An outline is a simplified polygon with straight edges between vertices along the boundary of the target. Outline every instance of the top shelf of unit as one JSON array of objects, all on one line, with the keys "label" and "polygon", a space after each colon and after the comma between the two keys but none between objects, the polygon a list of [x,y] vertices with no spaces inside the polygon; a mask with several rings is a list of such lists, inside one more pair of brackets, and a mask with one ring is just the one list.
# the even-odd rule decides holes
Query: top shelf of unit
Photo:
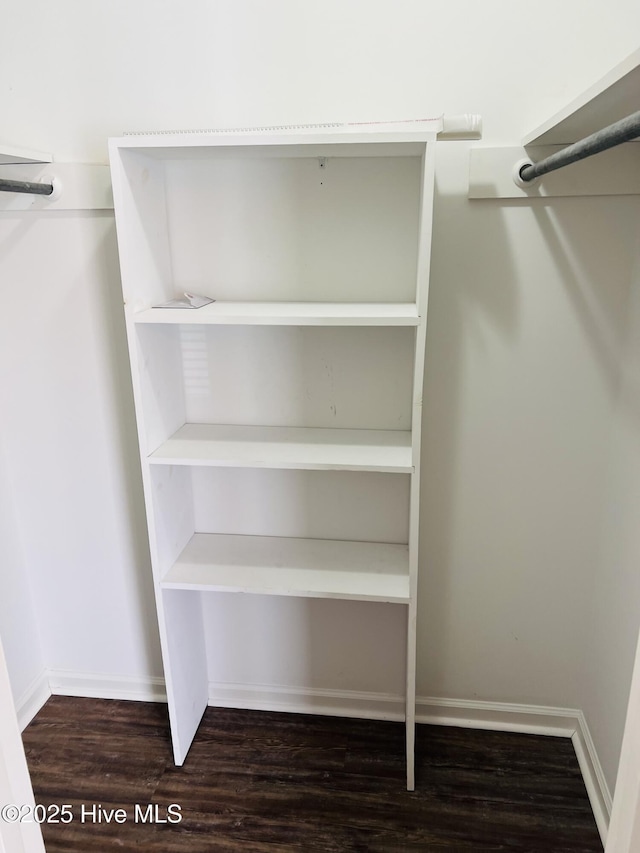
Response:
[{"label": "top shelf of unit", "polygon": [[253,325],[392,326],[418,326],[420,321],[416,304],[412,303],[342,303],[280,302],[214,302],[197,309],[152,308],[136,313],[133,320],[137,324]]},{"label": "top shelf of unit", "polygon": [[120,150],[135,151],[155,159],[168,160],[180,160],[230,156],[235,157],[302,157],[335,156],[341,157],[420,156],[424,151],[426,144],[435,140],[443,125],[442,118],[428,120],[380,126],[352,125],[332,125],[315,127],[244,130],[135,134],[109,140],[112,151]]},{"label": "top shelf of unit", "polygon": [[523,145],[536,144],[570,144],[639,110],[640,106],[640,50],[637,50],[552,117],[523,137]]}]

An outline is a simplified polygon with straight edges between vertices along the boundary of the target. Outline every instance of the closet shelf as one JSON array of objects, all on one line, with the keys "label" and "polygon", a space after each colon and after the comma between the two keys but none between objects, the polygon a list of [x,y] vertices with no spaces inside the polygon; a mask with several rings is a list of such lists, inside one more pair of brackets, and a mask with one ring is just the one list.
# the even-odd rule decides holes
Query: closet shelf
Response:
[{"label": "closet shelf", "polygon": [[[438,133],[443,129],[442,118],[397,127],[388,126],[386,130],[379,125],[354,127],[319,128],[314,132],[313,128],[296,132],[294,128],[283,128],[281,133],[265,127],[264,132],[238,129],[191,132],[136,133],[109,141],[112,153],[129,150],[157,161],[190,161],[230,158],[235,159],[249,158],[352,157],[422,157],[426,144],[434,142]],[[477,132],[477,119],[471,122],[472,133]]]},{"label": "closet shelf", "polygon": [[136,313],[134,319],[135,324],[256,325],[324,325],[353,326],[417,326],[420,321],[416,303],[326,303],[304,302],[220,302],[216,301],[198,309],[152,308]]},{"label": "closet shelf", "polygon": [[406,604],[409,600],[409,558],[407,545],[344,541],[195,533],[175,563],[161,582],[162,589],[184,589],[200,591],[223,591],[300,597],[346,599]]},{"label": "closet shelf", "polygon": [[10,145],[0,142],[0,165],[46,163],[51,163],[53,158],[51,154],[19,146]]},{"label": "closet shelf", "polygon": [[640,88],[640,48],[629,56],[549,119],[526,135],[523,140],[523,145],[548,145],[555,144],[566,145],[577,141],[613,123],[638,110],[638,92]]},{"label": "closet shelf", "polygon": [[283,469],[369,471],[375,472],[408,473],[413,472],[411,438],[411,431],[370,430],[191,424],[185,424],[148,456],[149,464],[224,467],[241,467]]}]

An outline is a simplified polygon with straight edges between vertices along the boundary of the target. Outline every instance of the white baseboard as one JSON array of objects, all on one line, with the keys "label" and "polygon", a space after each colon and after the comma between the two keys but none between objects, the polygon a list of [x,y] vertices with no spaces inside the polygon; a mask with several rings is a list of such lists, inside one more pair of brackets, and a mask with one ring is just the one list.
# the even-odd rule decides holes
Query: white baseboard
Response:
[{"label": "white baseboard", "polygon": [[457,726],[478,729],[547,735],[548,736],[571,737],[576,730],[578,710],[551,707],[464,700],[454,700],[442,698],[418,697],[416,704],[416,720],[420,723]]},{"label": "white baseboard", "polygon": [[[505,703],[499,703],[428,697],[417,697],[416,718],[418,723],[537,734],[571,738],[574,746],[596,822],[604,845],[606,840],[612,800],[584,714],[579,710]],[[394,694],[246,684],[209,683],[209,704],[213,706],[255,710],[262,710],[399,721],[404,720],[404,698]],[[115,677],[93,674],[49,670],[33,683],[18,705],[18,716],[23,729],[51,694],[100,698],[166,702],[166,692],[163,678]]]},{"label": "white baseboard", "polygon": [[581,710],[499,703],[431,698],[417,698],[417,721],[423,723],[458,726],[480,729],[558,736],[571,738],[603,846],[605,846],[612,806],[612,798],[584,715]]},{"label": "white baseboard", "polygon": [[47,671],[43,670],[32,682],[16,702],[16,713],[21,733],[33,719],[51,695]]},{"label": "white baseboard", "polygon": [[322,689],[223,683],[209,683],[209,704],[213,706],[257,710],[263,710],[362,718],[400,721],[404,720],[404,700],[397,696],[391,694],[351,691],[335,691]]},{"label": "white baseboard", "polygon": [[51,695],[61,695],[82,697],[159,702],[167,702],[164,678],[146,677],[111,676],[99,674],[73,672],[57,670],[48,670],[48,676]]},{"label": "white baseboard", "polygon": [[574,747],[603,845],[606,845],[609,824],[612,808],[612,798],[583,711],[578,711],[578,725],[572,737]]},{"label": "white baseboard", "polygon": [[[442,698],[418,697],[416,703],[416,722],[423,724],[446,725],[479,729],[571,738],[574,746],[593,812],[603,843],[605,843],[612,803],[606,782],[584,715],[580,710],[518,704],[446,699]],[[390,694],[254,685],[209,683],[209,704],[215,706],[259,710],[278,711],[400,721],[404,719],[404,698]]]}]

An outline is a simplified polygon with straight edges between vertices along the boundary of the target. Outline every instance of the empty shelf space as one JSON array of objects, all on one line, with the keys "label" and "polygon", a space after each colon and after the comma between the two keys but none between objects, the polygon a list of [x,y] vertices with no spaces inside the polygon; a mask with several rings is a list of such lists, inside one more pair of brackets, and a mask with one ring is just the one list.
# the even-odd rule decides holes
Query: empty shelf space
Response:
[{"label": "empty shelf space", "polygon": [[398,603],[407,603],[409,599],[409,569],[408,546],[404,545],[363,542],[196,533],[161,582],[162,589],[188,589],[202,591],[222,591],[304,597],[349,599]]},{"label": "empty shelf space", "polygon": [[211,303],[198,309],[152,308],[137,313],[134,317],[135,323],[167,324],[234,325],[327,325],[350,326],[416,326],[420,323],[417,307],[414,303],[324,303],[302,302],[221,302]]},{"label": "empty shelf space", "polygon": [[402,431],[214,425],[204,424],[186,424],[147,458],[153,464],[231,467],[257,467],[291,469],[373,471],[396,473],[410,473],[412,469],[411,431]]}]

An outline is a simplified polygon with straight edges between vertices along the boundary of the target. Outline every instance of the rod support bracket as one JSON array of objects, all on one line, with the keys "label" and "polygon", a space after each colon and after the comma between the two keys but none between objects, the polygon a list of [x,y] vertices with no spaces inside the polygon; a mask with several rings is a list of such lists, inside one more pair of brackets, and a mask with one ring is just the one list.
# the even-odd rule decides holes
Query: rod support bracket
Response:
[{"label": "rod support bracket", "polygon": [[524,168],[534,165],[529,159],[520,159],[514,165],[512,174],[514,182],[518,187],[524,190],[527,190],[537,185],[540,179],[536,178],[526,181],[522,178],[521,173]]},{"label": "rod support bracket", "polygon": [[50,184],[53,188],[52,193],[47,196],[43,196],[47,201],[52,202],[59,200],[62,194],[62,183],[58,177],[51,175],[42,175],[39,180],[39,183]]}]

